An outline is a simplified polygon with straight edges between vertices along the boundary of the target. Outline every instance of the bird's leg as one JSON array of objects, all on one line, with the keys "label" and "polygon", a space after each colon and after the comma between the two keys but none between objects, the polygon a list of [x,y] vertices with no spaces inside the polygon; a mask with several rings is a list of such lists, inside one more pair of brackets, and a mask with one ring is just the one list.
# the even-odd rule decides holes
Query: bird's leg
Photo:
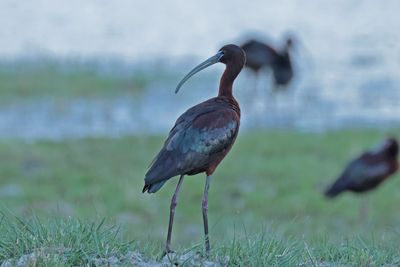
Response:
[{"label": "bird's leg", "polygon": [[179,180],[174,194],[171,200],[170,211],[169,224],[168,228],[168,232],[166,244],[166,253],[169,253],[173,251],[170,249],[171,237],[173,224],[174,218],[175,209],[177,205],[177,201],[180,188],[183,181],[184,175],[181,175]]},{"label": "bird's leg", "polygon": [[258,70],[254,72],[254,88],[255,92],[254,94],[255,98],[253,100],[252,105],[252,109],[254,112],[257,120],[260,120],[260,123],[262,123],[264,117],[265,111],[265,107],[264,90],[261,77],[260,76],[260,71],[262,70]]},{"label": "bird's leg", "polygon": [[209,240],[208,225],[208,193],[210,184],[211,176],[212,175],[207,175],[206,180],[203,197],[202,202],[202,209],[204,226],[205,240],[205,244],[206,252],[208,255],[210,248]]},{"label": "bird's leg", "polygon": [[254,74],[253,81],[254,85],[253,86],[256,93],[257,98],[258,97],[259,91],[257,90],[259,90],[258,86],[259,82],[258,75],[258,71],[255,71]]},{"label": "bird's leg", "polygon": [[362,222],[366,222],[368,219],[368,207],[369,201],[368,196],[363,196],[361,200],[360,206],[359,217],[360,221]]}]

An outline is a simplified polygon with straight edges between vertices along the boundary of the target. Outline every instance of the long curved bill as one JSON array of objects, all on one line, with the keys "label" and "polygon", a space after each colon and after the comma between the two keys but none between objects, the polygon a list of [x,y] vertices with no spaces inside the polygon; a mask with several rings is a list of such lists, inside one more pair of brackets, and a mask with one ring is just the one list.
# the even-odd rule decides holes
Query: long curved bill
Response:
[{"label": "long curved bill", "polygon": [[198,72],[216,63],[218,63],[224,54],[222,51],[220,51],[215,55],[213,56],[201,63],[189,72],[179,83],[176,88],[175,93],[179,93],[178,92],[183,84],[191,77]]}]

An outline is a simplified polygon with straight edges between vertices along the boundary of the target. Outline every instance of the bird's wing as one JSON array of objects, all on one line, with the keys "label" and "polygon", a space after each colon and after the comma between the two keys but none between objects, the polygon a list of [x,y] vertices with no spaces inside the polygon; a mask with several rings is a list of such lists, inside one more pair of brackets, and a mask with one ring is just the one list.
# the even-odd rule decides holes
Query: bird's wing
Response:
[{"label": "bird's wing", "polygon": [[363,154],[359,157],[348,164],[343,172],[335,182],[326,190],[325,195],[329,197],[334,197],[344,191],[349,190],[357,192],[361,192],[369,190],[375,187],[383,181],[387,177],[393,172],[393,168],[390,163],[380,156],[369,152]]},{"label": "bird's wing", "polygon": [[253,40],[252,40],[242,45],[242,49],[246,52],[246,57],[249,58],[257,64],[263,65],[267,66],[272,64],[277,56],[278,56],[278,54],[275,49],[274,49],[270,46],[261,42]]},{"label": "bird's wing", "polygon": [[390,169],[390,167],[385,161],[381,160],[375,162],[370,160],[371,154],[364,154],[359,158],[351,162],[347,167],[341,176],[341,179],[348,181],[348,185],[352,187],[357,186],[361,186],[364,184],[374,183],[378,180],[382,179],[382,177],[386,176]]},{"label": "bird's wing", "polygon": [[206,165],[210,157],[214,154],[222,151],[228,147],[234,140],[238,131],[239,125],[235,111],[231,109],[223,108],[214,105],[213,107],[202,106],[202,108],[193,107],[179,117],[175,125],[170,132],[168,137],[161,150],[153,161],[145,177],[146,184],[150,184],[159,182],[189,171],[192,169],[200,168]]}]

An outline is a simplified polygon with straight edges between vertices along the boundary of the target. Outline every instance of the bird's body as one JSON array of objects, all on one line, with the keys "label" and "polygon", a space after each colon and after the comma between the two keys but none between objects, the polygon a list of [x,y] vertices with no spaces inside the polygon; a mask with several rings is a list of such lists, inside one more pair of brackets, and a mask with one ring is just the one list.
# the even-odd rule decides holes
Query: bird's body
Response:
[{"label": "bird's body", "polygon": [[279,86],[284,86],[288,84],[292,80],[294,73],[293,74],[293,69],[290,57],[288,52],[285,52],[276,57],[275,58],[274,64],[272,66],[272,71],[274,78],[275,84]]},{"label": "bird's body", "polygon": [[253,39],[246,41],[241,47],[246,53],[246,67],[250,69],[257,74],[261,69],[266,68],[271,69],[274,78],[274,82],[276,86],[285,86],[290,82],[294,75],[291,59],[289,52],[290,47],[292,46],[292,42],[290,38],[286,42],[284,48],[280,51],[274,48],[270,45],[260,41]]},{"label": "bird's body", "polygon": [[204,172],[206,173],[206,180],[203,197],[202,205],[206,252],[210,250],[208,232],[208,191],[212,174],[231,148],[237,136],[240,124],[240,108],[232,93],[233,82],[243,68],[245,61],[245,53],[241,48],[235,45],[226,45],[220,49],[218,53],[193,69],[178,85],[176,92],[180,89],[181,85],[193,75],[203,69],[218,62],[224,63],[226,67],[225,71],[221,77],[218,96],[210,99],[192,107],[180,116],[171,130],[161,150],[150,165],[149,169],[145,176],[145,184],[142,192],[154,193],[158,191],[166,181],[175,176],[181,175],[171,201],[170,216],[166,246],[166,252],[171,252],[170,247],[172,228],[179,191],[185,175],[193,175]]},{"label": "bird's body", "polygon": [[245,67],[249,68],[255,72],[259,71],[264,67],[270,67],[274,64],[275,58],[279,56],[278,52],[268,44],[253,39],[245,42],[241,47],[246,53],[246,62]]},{"label": "bird's body", "polygon": [[179,117],[171,131],[161,150],[152,163],[146,175],[143,192],[155,193],[169,178],[179,175],[194,175],[205,171],[208,176],[212,174],[217,166],[229,151],[233,144],[238,133],[240,122],[240,109],[238,104],[235,99],[223,96],[212,98],[189,109]]},{"label": "bird's body", "polygon": [[362,193],[374,189],[397,171],[399,167],[397,159],[398,151],[398,142],[394,139],[388,139],[378,150],[370,151],[364,153],[349,163],[343,172],[335,182],[326,190],[325,195],[331,198],[336,196],[345,191],[351,191],[357,193]]}]

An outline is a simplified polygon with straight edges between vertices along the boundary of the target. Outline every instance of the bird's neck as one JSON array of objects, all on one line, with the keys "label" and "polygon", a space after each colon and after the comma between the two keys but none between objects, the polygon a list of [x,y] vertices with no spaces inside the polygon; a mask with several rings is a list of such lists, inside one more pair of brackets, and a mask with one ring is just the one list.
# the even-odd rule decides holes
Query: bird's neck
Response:
[{"label": "bird's neck", "polygon": [[223,96],[231,98],[233,98],[233,94],[232,92],[233,90],[232,85],[233,87],[233,82],[226,79],[223,79],[223,76],[220,81],[220,84],[218,96]]},{"label": "bird's neck", "polygon": [[242,66],[238,66],[234,64],[231,64],[227,65],[225,70],[220,80],[219,92],[218,96],[223,96],[231,98],[233,98],[232,89],[233,91],[233,83],[236,78],[240,72],[242,68]]}]

